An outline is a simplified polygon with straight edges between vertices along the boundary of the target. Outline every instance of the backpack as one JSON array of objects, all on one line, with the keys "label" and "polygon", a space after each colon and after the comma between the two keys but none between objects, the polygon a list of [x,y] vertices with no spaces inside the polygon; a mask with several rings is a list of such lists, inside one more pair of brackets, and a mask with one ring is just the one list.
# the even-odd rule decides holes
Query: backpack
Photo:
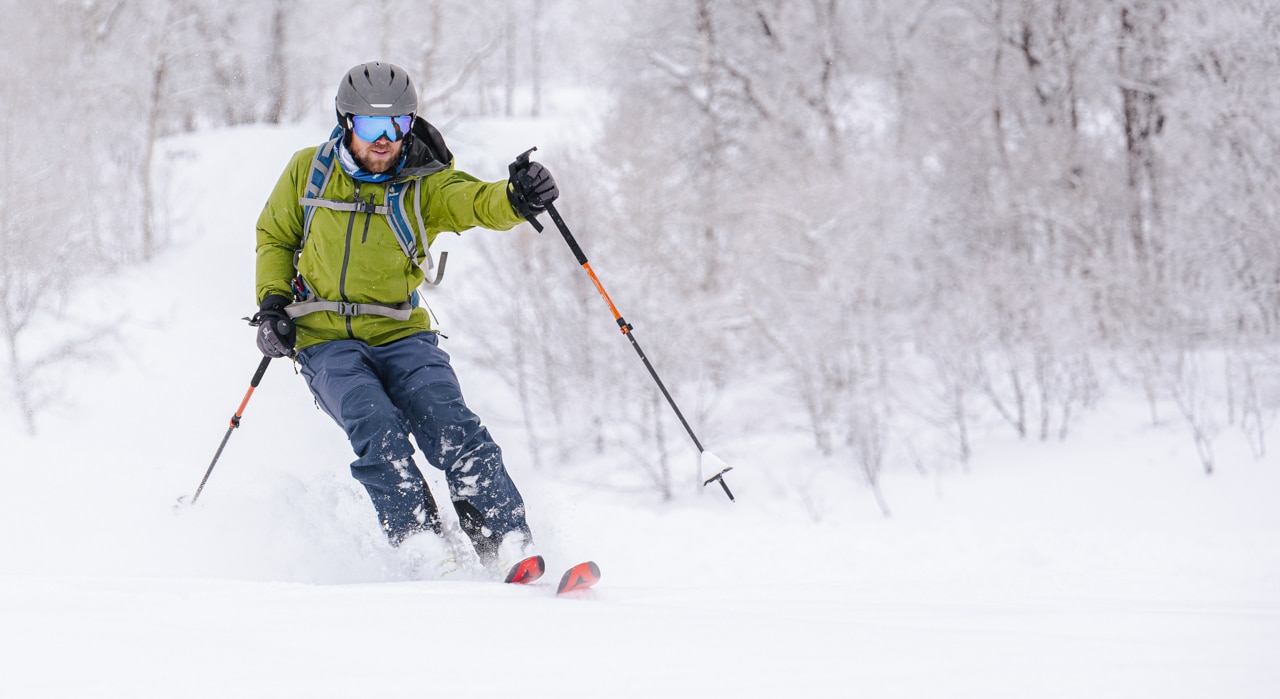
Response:
[{"label": "backpack", "polygon": [[[404,208],[412,188],[413,210],[421,227],[421,186],[417,178],[390,182],[386,186],[385,205],[376,205],[368,202],[331,200],[322,197],[332,174],[342,133],[341,128],[335,128],[328,141],[317,148],[313,158],[304,196],[298,200],[305,212],[301,244],[294,254],[295,271],[309,237],[311,224],[317,208],[384,215],[403,252],[415,266],[419,249],[418,240],[422,239],[426,265],[424,283],[436,286],[442,281],[448,252],[441,252],[438,265],[425,245],[426,235],[420,226],[416,232],[410,221],[410,212]],[[319,311],[331,311],[343,316],[366,314],[378,315],[407,321],[419,301],[419,293],[416,289],[407,300],[399,304],[351,303],[323,299],[313,292],[299,273],[292,282],[296,300],[285,309],[291,319]]]}]

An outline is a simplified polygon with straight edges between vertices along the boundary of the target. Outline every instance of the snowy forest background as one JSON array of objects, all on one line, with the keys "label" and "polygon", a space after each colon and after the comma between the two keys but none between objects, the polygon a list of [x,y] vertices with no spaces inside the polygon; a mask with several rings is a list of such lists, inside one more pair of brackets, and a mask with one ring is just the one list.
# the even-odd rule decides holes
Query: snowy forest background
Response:
[{"label": "snowy forest background", "polygon": [[[125,0],[3,1],[0,48],[5,67],[0,135],[0,319],[5,413],[36,434],[48,409],[73,398],[75,374],[128,347],[117,321],[149,312],[136,306],[85,319],[76,305],[98,285],[165,254],[175,217],[165,173],[181,152],[161,147],[173,135],[234,125],[315,121],[321,140],[338,78],[354,63],[384,58],[412,71],[428,119],[445,131],[481,118],[557,124],[559,139],[534,144],[561,184],[562,212],[678,401],[709,445],[748,438],[763,426],[807,434],[822,460],[792,464],[788,482],[803,499],[833,469],[875,486],[885,469],[961,469],[991,430],[1011,430],[1027,440],[1058,440],[1109,392],[1143,395],[1153,421],[1181,422],[1205,472],[1215,469],[1215,438],[1240,429],[1261,458],[1280,403],[1280,241],[1274,227],[1280,195],[1280,7],[1269,0],[738,0],[388,2]],[[687,440],[562,242],[527,230],[514,238],[474,237],[492,283],[446,312],[446,323],[496,341],[467,343],[483,366],[516,390],[537,468],[550,470],[598,454],[619,454],[611,479],[670,498],[693,487]],[[460,167],[495,180],[506,175],[500,162],[479,173],[456,147]],[[201,290],[156,288],[156,295],[198,295]],[[556,121],[566,103],[592,107]],[[251,231],[207,231],[250,241]]]}]

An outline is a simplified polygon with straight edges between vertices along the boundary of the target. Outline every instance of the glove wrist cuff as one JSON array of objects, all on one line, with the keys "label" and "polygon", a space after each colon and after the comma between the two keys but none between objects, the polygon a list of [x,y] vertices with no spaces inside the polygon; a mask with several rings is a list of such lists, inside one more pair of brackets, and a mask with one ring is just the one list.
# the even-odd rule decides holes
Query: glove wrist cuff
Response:
[{"label": "glove wrist cuff", "polygon": [[268,294],[262,301],[260,305],[260,310],[269,310],[282,309],[291,303],[291,299],[283,295],[277,294]]}]

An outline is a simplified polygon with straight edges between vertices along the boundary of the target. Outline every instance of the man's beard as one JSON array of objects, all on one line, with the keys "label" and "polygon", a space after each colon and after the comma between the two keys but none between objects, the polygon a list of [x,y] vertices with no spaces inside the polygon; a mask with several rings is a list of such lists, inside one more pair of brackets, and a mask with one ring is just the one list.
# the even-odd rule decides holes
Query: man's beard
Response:
[{"label": "man's beard", "polygon": [[396,157],[390,158],[384,161],[378,161],[377,165],[372,164],[353,151],[352,156],[358,166],[364,171],[376,174],[383,174],[393,169],[397,159]]},{"label": "man's beard", "polygon": [[365,144],[358,150],[354,140],[348,144],[348,149],[356,165],[364,171],[373,174],[388,174],[394,171],[398,163],[402,160],[404,153],[404,142],[393,143],[389,153],[389,157],[382,159],[377,158],[373,151],[374,144]]}]

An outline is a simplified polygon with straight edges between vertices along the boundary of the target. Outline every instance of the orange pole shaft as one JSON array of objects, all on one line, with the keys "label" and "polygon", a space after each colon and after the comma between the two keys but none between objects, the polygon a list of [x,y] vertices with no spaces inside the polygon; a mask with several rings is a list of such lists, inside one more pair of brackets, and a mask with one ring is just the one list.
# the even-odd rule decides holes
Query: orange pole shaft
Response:
[{"label": "orange pole shaft", "polygon": [[231,419],[230,423],[233,428],[238,427],[241,418],[256,387],[254,386],[250,386],[237,410]]},{"label": "orange pole shaft", "polygon": [[587,272],[596,288],[599,293],[608,305],[615,319],[621,325],[623,334],[627,334],[630,329],[630,327],[624,323],[622,316],[595,273],[589,263],[585,262],[581,265]]}]

